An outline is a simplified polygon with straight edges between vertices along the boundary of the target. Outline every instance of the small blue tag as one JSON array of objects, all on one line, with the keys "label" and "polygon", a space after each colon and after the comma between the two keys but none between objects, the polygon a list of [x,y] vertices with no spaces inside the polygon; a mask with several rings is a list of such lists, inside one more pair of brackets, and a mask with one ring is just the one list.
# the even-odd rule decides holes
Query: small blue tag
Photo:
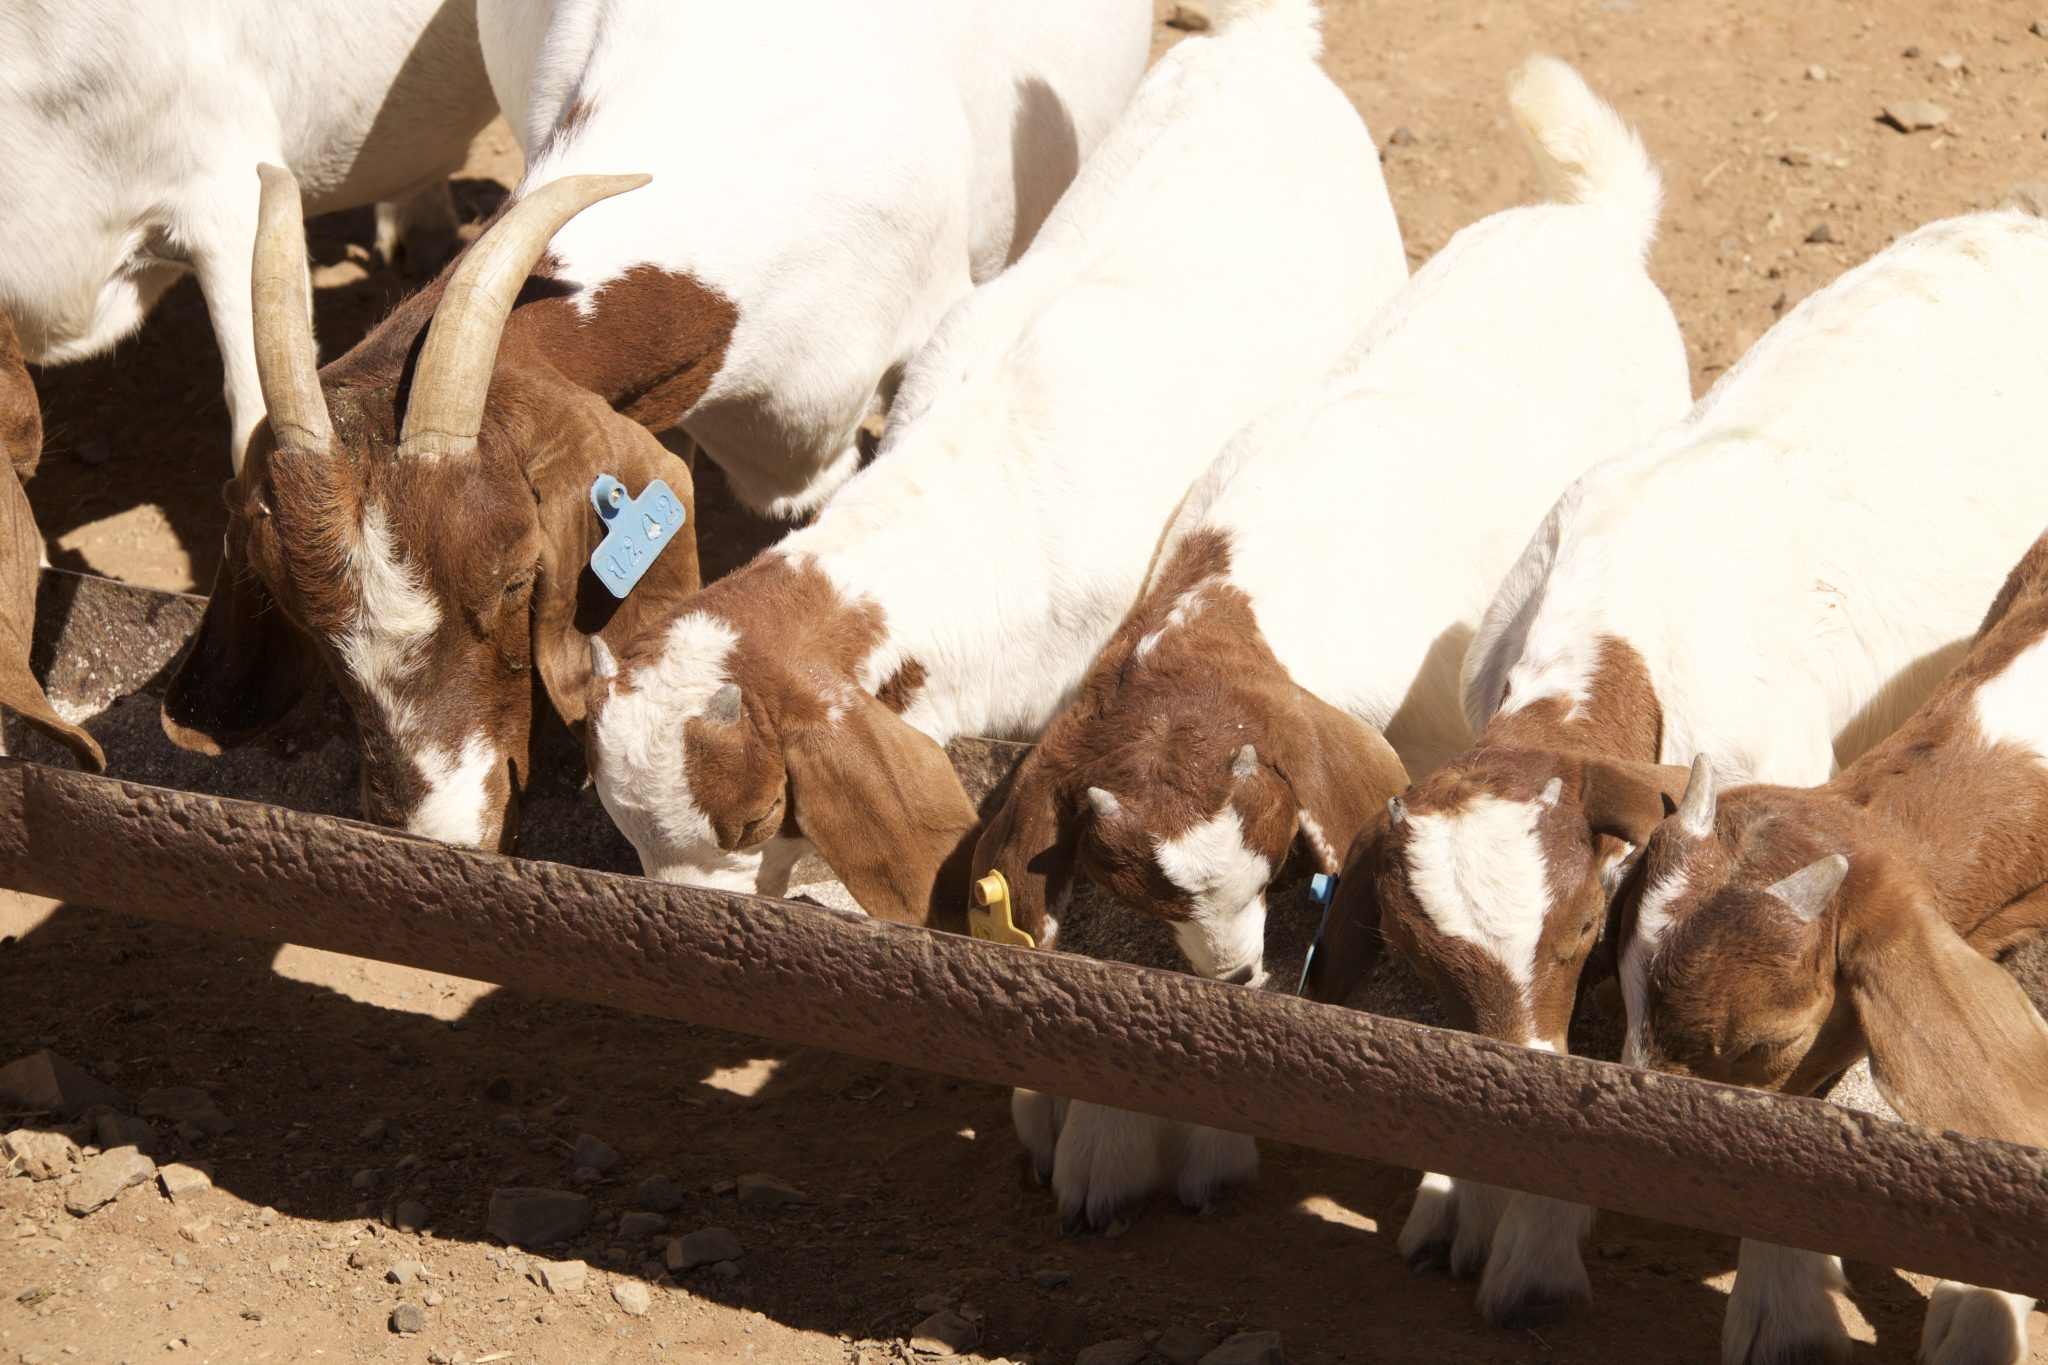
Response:
[{"label": "small blue tag", "polygon": [[1311,876],[1309,887],[1309,897],[1323,907],[1323,913],[1315,936],[1307,952],[1296,990],[1297,995],[1304,994],[1308,976],[1325,930],[1338,879],[1335,875],[1316,873]]},{"label": "small blue tag", "polygon": [[686,516],[683,504],[662,480],[651,481],[638,497],[628,497],[623,483],[608,474],[601,474],[594,480],[590,495],[593,506],[608,529],[604,541],[591,553],[590,568],[615,598],[625,599],[681,528]]}]

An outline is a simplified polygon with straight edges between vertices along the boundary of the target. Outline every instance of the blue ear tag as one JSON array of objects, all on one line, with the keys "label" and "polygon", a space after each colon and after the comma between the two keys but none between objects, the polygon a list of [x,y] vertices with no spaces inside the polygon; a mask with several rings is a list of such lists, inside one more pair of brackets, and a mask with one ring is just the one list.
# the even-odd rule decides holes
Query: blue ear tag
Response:
[{"label": "blue ear tag", "polygon": [[625,599],[680,529],[686,518],[683,504],[661,479],[651,481],[638,497],[628,497],[623,483],[608,474],[599,474],[589,493],[594,507],[608,529],[605,538],[592,553],[590,568],[615,598]]},{"label": "blue ear tag", "polygon": [[1297,996],[1304,993],[1308,976],[1325,930],[1338,879],[1336,875],[1317,873],[1311,876],[1309,886],[1309,897],[1324,908],[1316,935],[1309,948],[1296,989]]}]

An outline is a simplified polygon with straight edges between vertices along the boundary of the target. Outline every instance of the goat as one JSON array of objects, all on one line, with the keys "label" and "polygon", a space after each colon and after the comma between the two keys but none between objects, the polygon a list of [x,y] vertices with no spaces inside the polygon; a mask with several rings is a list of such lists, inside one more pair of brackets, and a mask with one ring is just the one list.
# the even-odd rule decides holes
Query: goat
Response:
[{"label": "goat", "polygon": [[[2041,537],[2011,573],[1971,650],[1899,731],[1819,787],[1743,786],[1719,794],[1711,761],[1698,760],[1675,816],[1660,823],[1633,860],[1613,912],[1628,1021],[1626,1062],[1794,1095],[1815,1094],[1867,1053],[1881,1094],[1907,1120],[2048,1148],[2048,1027],[1996,958],[2048,928],[2048,744],[2048,536]],[[2011,1365],[2026,1359],[2029,1298],[1945,1282],[1935,1288],[1920,1359],[1945,1365]],[[1738,1361],[1747,1342],[1733,1340],[1723,1354]]]},{"label": "goat", "polygon": [[173,23],[139,0],[8,0],[0,5],[0,51],[25,55],[0,76],[0,141],[9,151],[0,182],[0,235],[10,246],[0,265],[0,311],[12,315],[29,361],[53,366],[102,354],[137,329],[162,292],[188,270],[197,276],[222,359],[233,463],[239,469],[263,410],[252,327],[251,264],[259,217],[255,164],[270,161],[293,169],[314,213],[408,196],[406,211],[380,208],[379,241],[388,251],[399,224],[435,209],[452,245],[453,216],[444,179],[462,163],[471,140],[496,111],[478,42],[475,5],[459,0],[304,0],[282,9],[263,0],[182,0]]},{"label": "goat", "polygon": [[[829,0],[763,7],[704,0],[485,0],[479,11],[487,64],[528,156],[528,176],[506,211],[443,277],[408,300],[355,349],[316,374],[288,184],[274,174],[265,203],[277,211],[256,269],[260,368],[272,422],[230,490],[226,556],[199,635],[164,699],[164,727],[178,743],[207,752],[254,737],[283,716],[321,666],[336,680],[358,723],[366,816],[458,844],[511,847],[527,768],[536,681],[572,732],[582,726],[592,635],[632,631],[699,587],[693,533],[687,526],[622,602],[586,566],[601,531],[588,499],[599,472],[637,492],[659,477],[690,509],[690,470],[653,433],[681,429],[721,464],[741,498],[768,512],[800,513],[853,467],[855,431],[889,377],[972,280],[1018,252],[1074,166],[1122,105],[1142,62],[1149,12],[1139,0],[1061,0],[1014,10],[922,0],[852,7]],[[660,173],[630,199],[591,207],[646,180],[592,172],[622,167]]]},{"label": "goat", "polygon": [[1318,9],[1306,0],[1239,0],[1222,8],[1211,36],[1185,39],[1159,61],[1018,264],[953,309],[908,374],[878,456],[807,526],[625,643],[600,641],[589,739],[598,792],[652,877],[778,895],[805,844],[816,847],[868,914],[963,928],[964,864],[977,816],[939,746],[956,734],[1032,737],[1052,718],[1140,593],[1164,528],[1191,483],[1236,429],[1334,362],[1407,268],[1371,138],[1346,99],[1316,66]]},{"label": "goat", "polygon": [[[1901,721],[1964,648],[1980,603],[2048,518],[2048,466],[2034,456],[2048,407],[2033,358],[2048,348],[2048,323],[2031,301],[2048,293],[2048,222],[2005,211],[1924,226],[1807,299],[1780,321],[1682,422],[1638,452],[1595,467],[1565,492],[1503,584],[1465,661],[1464,698],[1480,739],[1365,827],[1347,858],[1309,985],[1317,999],[1342,999],[1385,938],[1435,986],[1451,1014],[1489,1037],[1562,1051],[1581,971],[1604,928],[1616,861],[1664,816],[1686,781],[1673,756],[1706,752],[1720,771],[1747,779],[1811,785]],[[1497,1322],[1553,1313],[1588,1293],[1576,1246],[1591,1214],[1525,1195],[1455,1207],[1440,1188],[1419,1200],[1403,1240],[1420,1255],[1447,1243],[1455,1257],[1491,1243],[1479,1304]],[[1758,1362],[1841,1335],[1826,1289],[1764,1302],[1742,1282],[1729,1307]]]},{"label": "goat", "polygon": [[[1458,665],[1497,584],[1558,488],[1597,459],[1635,446],[1684,413],[1691,400],[1684,346],[1670,308],[1642,266],[1660,201],[1659,180],[1634,136],[1564,63],[1538,57],[1514,76],[1509,100],[1554,202],[1504,211],[1463,230],[1383,308],[1333,375],[1238,435],[1195,487],[1175,521],[1146,594],[1090,669],[1078,700],[1051,723],[980,840],[971,873],[1002,873],[1019,926],[1050,947],[1074,876],[1083,872],[1127,906],[1169,924],[1194,970],[1213,978],[1262,985],[1267,885],[1298,840],[1326,874],[1374,809],[1471,740],[1458,697]],[[1020,1096],[1020,1125],[1070,1224],[1116,1225],[1158,1178],[1157,1151],[1184,1152],[1177,1191],[1194,1208],[1256,1172],[1253,1142],[1079,1103],[1045,1117]],[[1353,582],[1365,588],[1350,611],[1331,615],[1334,594]]]}]

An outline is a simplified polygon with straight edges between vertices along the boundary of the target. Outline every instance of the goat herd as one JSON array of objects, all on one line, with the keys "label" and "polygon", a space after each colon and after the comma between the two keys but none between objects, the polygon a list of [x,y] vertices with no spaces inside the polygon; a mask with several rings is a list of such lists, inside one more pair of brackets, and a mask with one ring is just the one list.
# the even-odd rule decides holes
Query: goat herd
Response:
[{"label": "goat herd", "polygon": [[[1028,7],[495,0],[349,6],[350,61],[324,60],[254,4],[215,0],[147,52],[101,41],[88,4],[0,26],[97,106],[61,119],[30,90],[0,90],[7,141],[48,259],[1,264],[0,443],[25,475],[41,444],[25,367],[89,355],[131,329],[176,270],[197,271],[224,355],[234,439],[224,567],[162,710],[172,740],[211,753],[261,734],[324,670],[357,719],[365,815],[467,846],[513,847],[536,690],[583,739],[602,802],[656,878],[777,895],[811,847],[872,915],[1053,947],[1077,875],[1168,925],[1198,973],[1261,985],[1266,886],[1297,842],[1336,886],[1304,989],[1342,1003],[1384,944],[1410,961],[1467,1028],[1559,1051],[1589,961],[1619,976],[1629,1063],[1795,1094],[1820,1093],[1862,1056],[1901,1115],[1966,1132],[2048,1146],[2048,1028],[1996,959],[2048,923],[2048,333],[2048,224],[2015,212],[1977,213],[1917,230],[1795,307],[1696,405],[1676,320],[1645,270],[1661,185],[1636,135],[1561,62],[1529,60],[1507,95],[1549,197],[1468,226],[1412,278],[1368,130],[1321,70],[1313,0],[1236,0],[1142,75],[1151,8],[1140,0],[1044,0]],[[527,156],[526,182],[477,242],[344,357],[317,365],[301,215],[444,175],[496,99]],[[1197,1206],[1256,1170],[1251,1140],[1020,1092],[1016,1125],[1070,1224],[1112,1225],[1162,1180]],[[1511,1324],[1585,1298],[1585,1208],[1427,1175],[1400,1242],[1411,1257],[1481,1272],[1480,1310]],[[1727,1362],[1833,1359],[1846,1349],[1833,1258],[1746,1243],[1723,1335]],[[38,537],[13,481],[1,699],[99,766],[97,744],[49,707],[25,665]],[[737,573],[699,585],[690,449],[755,510],[807,523]],[[2022,1360],[2029,1299],[1947,1283],[1932,1296],[1923,1360]],[[940,747],[966,733],[1040,741],[984,825]],[[596,483],[622,488],[632,572],[601,582]],[[66,179],[90,136],[113,148],[103,204]],[[686,509],[674,535],[636,500],[659,479]],[[884,410],[887,434],[861,469],[856,430]],[[238,97],[270,116],[214,117]]]}]

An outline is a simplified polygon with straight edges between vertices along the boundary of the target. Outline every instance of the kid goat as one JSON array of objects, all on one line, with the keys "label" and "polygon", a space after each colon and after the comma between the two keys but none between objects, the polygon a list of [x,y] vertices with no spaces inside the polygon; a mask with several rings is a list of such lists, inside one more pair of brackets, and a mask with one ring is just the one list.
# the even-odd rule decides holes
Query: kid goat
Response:
[{"label": "kid goat", "polygon": [[[2011,212],[1943,221],[1915,232],[1802,303],[1766,335],[1681,424],[1639,453],[1594,468],[1563,495],[1502,587],[1465,663],[1465,703],[1483,733],[1469,753],[1419,783],[1366,826],[1347,860],[1309,986],[1318,999],[1342,999],[1384,937],[1431,981],[1454,1016],[1494,1038],[1563,1050],[1581,968],[1604,927],[1613,866],[1628,846],[1640,844],[1684,785],[1684,770],[1657,766],[1702,751],[1725,775],[1810,785],[1901,721],[1963,648],[1981,603],[2048,518],[2048,463],[2038,458],[2048,405],[2036,358],[2048,349],[2048,223]],[[1459,1208],[1441,1187],[1419,1198],[1402,1243],[1416,1257],[1457,1240],[1468,1262],[1491,1243],[1479,1304],[1496,1321],[1552,1311],[1587,1292],[1576,1244],[1587,1219],[1549,1201],[1517,1196],[1496,1234],[1489,1200]],[[1839,1335],[1824,1258],[1781,1252],[1806,1266],[1801,1289],[1741,1280],[1729,1307],[1730,1361],[1766,1361]]]},{"label": "kid goat", "polygon": [[975,813],[939,746],[955,734],[1035,736],[1075,689],[1090,661],[1140,594],[1164,527],[1192,481],[1236,429],[1334,361],[1406,270],[1372,140],[1345,98],[1317,69],[1317,9],[1305,0],[1238,0],[1221,8],[1213,35],[1183,41],[1162,58],[1018,264],[951,312],[909,374],[878,459],[836,496],[812,525],[623,641],[600,641],[590,746],[600,794],[651,876],[777,894],[803,844],[812,843],[871,915],[959,927]]},{"label": "kid goat", "polygon": [[[1658,213],[1659,181],[1635,135],[1562,62],[1538,57],[1513,78],[1509,102],[1555,202],[1508,210],[1463,230],[1381,311],[1331,377],[1239,434],[1196,485],[1175,521],[1146,594],[1090,669],[1078,700],[1052,722],[978,844],[973,874],[1002,873],[1020,926],[1050,947],[1075,875],[1087,875],[1131,908],[1169,923],[1193,968],[1215,979],[1264,984],[1265,887],[1297,840],[1328,874],[1367,817],[1405,785],[1470,743],[1458,696],[1458,665],[1500,578],[1558,488],[1596,459],[1635,446],[1684,413],[1690,399],[1685,350],[1670,308],[1642,266]],[[1180,1198],[1194,1208],[1256,1172],[1251,1139],[1019,1091],[1018,1125],[1068,1224],[1114,1225],[1174,1161]]]},{"label": "kid goat", "polygon": [[[165,728],[177,742],[209,752],[255,735],[289,709],[311,671],[324,664],[350,703],[361,738],[365,814],[455,843],[509,846],[528,760],[535,671],[561,718],[581,727],[592,637],[602,629],[629,635],[698,588],[693,548],[672,548],[621,603],[585,568],[601,529],[589,502],[595,475],[609,473],[636,494],[658,476],[689,504],[690,471],[651,434],[685,427],[752,507],[785,515],[812,507],[854,468],[856,426],[950,304],[1020,250],[1125,99],[1142,64],[1149,9],[1137,0],[1062,0],[1011,9],[926,0],[855,6],[827,0],[767,6],[707,0],[483,0],[479,16],[491,75],[528,156],[528,178],[505,213],[442,279],[409,300],[356,349],[317,374],[293,186],[270,172],[257,272],[258,356],[272,423],[228,493],[227,554],[200,633],[164,701]],[[590,207],[647,179],[598,171],[655,171],[656,181],[625,200]]]},{"label": "kid goat", "polygon": [[[2041,538],[2013,571],[1970,652],[1898,732],[1820,787],[1744,786],[1718,795],[1711,762],[1699,760],[1676,816],[1661,823],[1644,846],[1615,904],[1621,980],[1629,1015],[1628,1062],[1790,1094],[1816,1094],[1866,1053],[1884,1097],[1909,1121],[2048,1147],[2048,1028],[1996,957],[2048,928],[2048,536]],[[2026,1359],[2029,1298],[1945,1282],[1933,1291],[1920,1359],[1945,1365],[2013,1365]]]}]

